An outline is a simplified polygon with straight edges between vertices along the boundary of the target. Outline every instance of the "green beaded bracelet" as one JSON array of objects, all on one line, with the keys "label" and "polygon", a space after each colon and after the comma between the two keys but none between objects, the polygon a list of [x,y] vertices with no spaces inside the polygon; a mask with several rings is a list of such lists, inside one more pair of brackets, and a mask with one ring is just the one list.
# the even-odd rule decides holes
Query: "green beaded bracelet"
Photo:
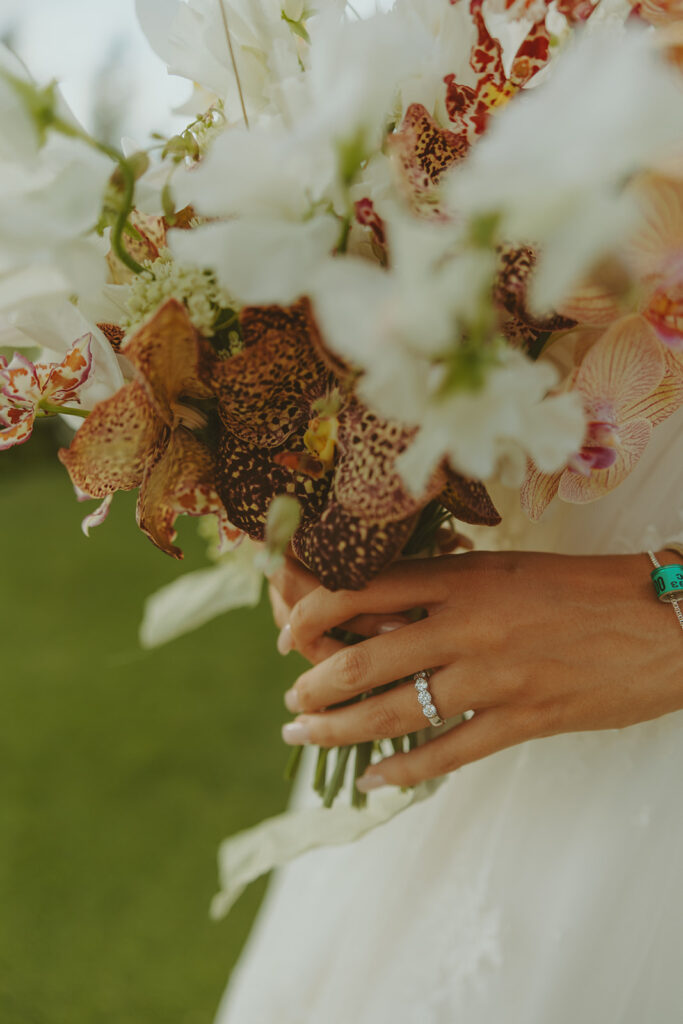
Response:
[{"label": "green beaded bracelet", "polygon": [[657,597],[662,601],[669,603],[683,599],[683,565],[669,564],[655,569],[650,573]]},{"label": "green beaded bracelet", "polygon": [[683,565],[670,565],[662,566],[653,552],[648,550],[648,556],[654,567],[651,576],[657,597],[662,601],[671,604],[682,630],[683,628],[683,611],[679,604],[679,600],[683,599]]}]

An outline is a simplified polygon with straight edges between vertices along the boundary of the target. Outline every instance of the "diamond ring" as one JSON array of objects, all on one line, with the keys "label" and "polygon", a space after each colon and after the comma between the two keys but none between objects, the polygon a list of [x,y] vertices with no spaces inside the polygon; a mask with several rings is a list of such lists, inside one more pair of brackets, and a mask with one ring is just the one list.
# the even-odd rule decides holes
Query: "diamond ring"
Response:
[{"label": "diamond ring", "polygon": [[427,671],[422,670],[414,675],[414,683],[417,694],[418,700],[422,708],[423,713],[431,725],[435,727],[445,724],[444,720],[440,717],[434,704],[432,695],[429,690],[428,675]]}]

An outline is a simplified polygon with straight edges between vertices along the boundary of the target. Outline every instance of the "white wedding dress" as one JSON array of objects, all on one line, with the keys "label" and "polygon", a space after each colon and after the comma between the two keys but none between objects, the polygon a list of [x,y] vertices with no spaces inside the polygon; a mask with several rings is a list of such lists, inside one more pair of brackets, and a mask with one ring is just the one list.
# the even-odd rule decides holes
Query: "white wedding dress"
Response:
[{"label": "white wedding dress", "polygon": [[[622,730],[563,735],[516,746],[459,770],[431,797],[353,844],[310,852],[277,874],[245,952],[220,1007],[216,1024],[680,1024],[683,1017],[683,718],[683,712]],[[496,546],[575,553],[640,552],[683,537],[683,413],[682,409],[656,430],[651,446],[630,478],[602,502],[585,506],[555,505],[536,527],[513,513],[496,533]],[[673,610],[662,606],[662,618],[678,629]],[[504,595],[493,614],[505,615]],[[643,555],[643,576],[651,570]]]}]

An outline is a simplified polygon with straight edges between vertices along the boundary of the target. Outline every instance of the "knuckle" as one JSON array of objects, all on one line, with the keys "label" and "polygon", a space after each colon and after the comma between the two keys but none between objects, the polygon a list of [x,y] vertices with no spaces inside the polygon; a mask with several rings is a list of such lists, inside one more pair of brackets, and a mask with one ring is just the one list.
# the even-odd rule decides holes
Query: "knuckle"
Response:
[{"label": "knuckle", "polygon": [[559,730],[560,720],[560,711],[555,703],[547,702],[527,710],[521,728],[531,737],[551,736]]},{"label": "knuckle", "polygon": [[338,745],[335,728],[333,724],[324,713],[317,717],[312,725],[312,738],[314,743],[319,746],[329,748]]},{"label": "knuckle", "polygon": [[315,707],[312,690],[310,684],[303,675],[297,682],[295,688],[297,703],[301,711],[314,711]]},{"label": "knuckle", "polygon": [[338,663],[337,667],[339,683],[342,689],[355,691],[360,688],[363,680],[367,678],[369,667],[369,656],[361,643],[349,647],[338,655]]}]

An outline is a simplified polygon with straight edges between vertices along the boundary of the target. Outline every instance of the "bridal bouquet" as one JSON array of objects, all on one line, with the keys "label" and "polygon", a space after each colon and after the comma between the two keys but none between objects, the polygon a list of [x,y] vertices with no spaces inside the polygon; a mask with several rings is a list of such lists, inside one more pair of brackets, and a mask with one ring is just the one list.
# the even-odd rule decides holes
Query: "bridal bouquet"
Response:
[{"label": "bridal bouquet", "polygon": [[329,588],[360,588],[396,557],[457,547],[459,523],[495,526],[501,520],[485,486],[495,478],[517,487],[527,515],[538,519],[551,501],[589,502],[609,492],[633,470],[656,426],[683,403],[683,13],[679,0],[628,3],[575,0],[397,0],[392,9],[362,17],[345,0],[327,0],[311,10],[300,0],[137,0],[140,24],[171,71],[193,81],[192,122],[176,136],[116,149],[88,136],[66,108],[55,85],[37,85],[10,51],[0,52],[0,288],[1,344],[20,350],[0,359],[0,449],[27,441],[38,419],[59,414],[79,429],[60,455],[80,500],[98,499],[84,520],[84,531],[103,522],[116,491],[138,489],[137,524],[164,553],[180,559],[174,525],[179,514],[214,518],[215,569],[185,576],[150,604],[142,636],[157,643],[237,603],[257,601],[262,577],[288,549]]}]

